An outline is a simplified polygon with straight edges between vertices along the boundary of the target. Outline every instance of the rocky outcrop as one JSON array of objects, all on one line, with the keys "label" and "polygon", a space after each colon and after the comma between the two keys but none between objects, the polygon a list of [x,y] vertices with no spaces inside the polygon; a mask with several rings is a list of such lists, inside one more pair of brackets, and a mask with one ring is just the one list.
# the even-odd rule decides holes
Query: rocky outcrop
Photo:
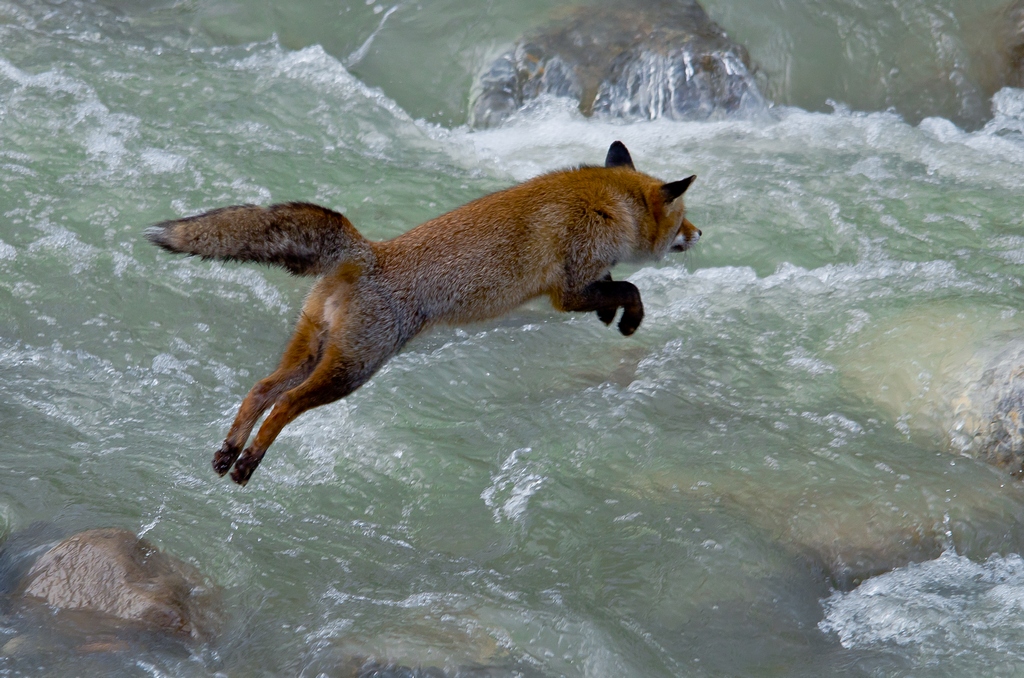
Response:
[{"label": "rocky outcrop", "polygon": [[38,558],[21,581],[15,593],[28,604],[41,602],[59,611],[73,611],[99,614],[149,630],[185,637],[204,639],[213,636],[219,623],[216,591],[195,568],[158,550],[150,543],[127,530],[110,528],[85,531],[65,539]]},{"label": "rocky outcrop", "polygon": [[760,111],[768,106],[756,83],[747,49],[729,39],[724,30],[711,20],[696,0],[634,0],[625,2],[576,8],[567,18],[522,39],[493,63],[479,79],[479,92],[472,106],[471,125],[479,127],[495,126],[529,101],[544,95],[574,98],[583,114],[634,119],[662,118],[704,120],[734,113]]}]

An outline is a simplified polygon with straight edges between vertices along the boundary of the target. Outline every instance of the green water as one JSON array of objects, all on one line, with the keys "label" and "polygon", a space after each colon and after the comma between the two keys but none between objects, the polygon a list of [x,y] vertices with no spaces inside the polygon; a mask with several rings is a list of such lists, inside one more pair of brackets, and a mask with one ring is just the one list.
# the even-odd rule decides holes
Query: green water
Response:
[{"label": "green water", "polygon": [[[549,102],[493,131],[464,127],[474,76],[522,32],[556,14],[563,2],[467,3],[440,0],[417,3],[0,2],[0,535],[63,534],[98,526],[125,526],[198,567],[222,587],[229,621],[217,640],[201,645],[134,643],[130,652],[81,654],[74,638],[43,636],[43,650],[0,656],[0,675],[335,675],[352,655],[447,669],[485,665],[496,675],[576,676],[1019,675],[1024,646],[1021,615],[1024,488],[1006,472],[951,452],[942,427],[964,354],[1020,336],[1024,245],[1024,91],[991,86],[974,55],[976,28],[998,15],[999,3],[846,2],[708,2],[708,11],[750,49],[779,105],[765,119],[701,123],[587,121],[565,102]],[[171,257],[144,241],[147,224],[228,204],[308,199],[344,212],[369,238],[387,238],[480,195],[550,169],[600,161],[612,140],[624,140],[639,168],[667,180],[700,176],[687,195],[690,219],[705,232],[697,249],[654,266],[617,271],[641,288],[647,315],[637,335],[626,339],[591,316],[558,314],[539,301],[492,323],[434,330],[416,339],[369,383],[347,400],[308,413],[287,428],[244,490],[216,477],[208,465],[247,390],[275,367],[309,283],[278,271]],[[960,86],[886,88],[877,81],[895,44],[905,73],[924,72],[940,51],[966,63]],[[3,604],[0,643],[42,633],[29,619]],[[878,339],[919,322],[974,329],[945,338],[909,331],[920,343]],[[859,560],[874,577],[853,593],[835,559]],[[911,394],[893,400],[875,374]]]}]

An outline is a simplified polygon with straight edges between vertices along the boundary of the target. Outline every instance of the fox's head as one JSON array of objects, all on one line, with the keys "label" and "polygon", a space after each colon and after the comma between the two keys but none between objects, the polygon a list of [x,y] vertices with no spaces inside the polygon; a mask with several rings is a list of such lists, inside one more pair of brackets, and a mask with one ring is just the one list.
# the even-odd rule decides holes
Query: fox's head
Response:
[{"label": "fox's head", "polygon": [[[685,218],[685,207],[682,196],[696,177],[695,175],[670,183],[665,183],[637,172],[643,179],[641,189],[644,193],[648,214],[641,219],[639,235],[643,244],[650,247],[650,251],[645,254],[654,258],[661,258],[667,252],[682,252],[696,244],[703,233]],[[610,146],[605,163],[605,168],[626,167],[636,171],[628,150],[621,141],[615,141]]]}]

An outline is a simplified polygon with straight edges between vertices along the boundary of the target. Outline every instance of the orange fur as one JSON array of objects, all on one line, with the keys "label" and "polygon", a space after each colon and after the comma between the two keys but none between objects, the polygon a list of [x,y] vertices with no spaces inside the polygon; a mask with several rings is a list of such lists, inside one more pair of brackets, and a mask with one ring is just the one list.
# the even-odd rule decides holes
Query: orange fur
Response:
[{"label": "orange fur", "polygon": [[[593,311],[608,325],[622,307],[619,331],[630,336],[642,321],[643,308],[638,289],[630,283],[612,280],[609,271],[618,262],[656,260],[670,250],[681,251],[695,243],[701,234],[685,217],[681,196],[694,177],[667,184],[635,170],[626,147],[615,141],[603,167],[585,167],[549,173],[475,201],[429,221],[389,241],[367,242],[344,216],[319,206],[297,203],[264,207],[235,206],[157,225],[148,235],[153,242],[168,250],[221,259],[256,261],[281,265],[298,274],[322,275],[312,289],[277,370],[256,384],[244,400],[213,466],[222,475],[233,467],[232,478],[244,486],[282,428],[305,410],[343,398],[364,383],[412,337],[433,324],[459,324],[497,317],[538,296],[548,296],[557,311]],[[274,406],[249,448],[241,452],[259,418],[270,405]]]}]

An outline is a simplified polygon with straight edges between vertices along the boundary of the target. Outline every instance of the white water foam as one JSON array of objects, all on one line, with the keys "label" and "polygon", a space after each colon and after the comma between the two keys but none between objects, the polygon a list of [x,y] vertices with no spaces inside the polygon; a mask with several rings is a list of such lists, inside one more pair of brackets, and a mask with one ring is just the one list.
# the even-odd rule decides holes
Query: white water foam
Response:
[{"label": "white water foam", "polygon": [[760,277],[750,267],[720,267],[699,269],[691,274],[680,266],[646,267],[629,277],[649,303],[645,304],[645,322],[677,322],[679,318],[699,312],[708,307],[712,298],[719,309],[726,299],[747,300],[753,294],[779,291],[789,303],[812,312],[822,307],[822,299],[833,300],[847,298],[854,302],[869,293],[887,296],[899,293],[925,293],[940,290],[954,290],[962,292],[997,292],[994,288],[982,285],[962,274],[953,263],[941,260],[922,262],[895,261],[877,252],[867,252],[857,264],[829,264],[812,270],[786,263],[771,275]]},{"label": "white water foam", "polygon": [[290,313],[290,307],[277,287],[270,283],[260,270],[235,268],[216,262],[198,262],[186,260],[172,265],[174,276],[182,282],[183,286],[189,287],[195,279],[206,280],[224,283],[217,292],[223,298],[248,303],[251,297],[263,303],[266,308],[285,314]]},{"label": "white water foam", "polygon": [[852,649],[880,649],[894,646],[914,651],[929,663],[967,653],[996,653],[1004,659],[1024,660],[1024,558],[1016,554],[1005,556],[994,555],[981,564],[950,551],[935,560],[907,566],[868,580],[855,590],[846,593],[836,592],[823,602],[825,616],[818,626],[823,632],[836,634],[844,648]]},{"label": "white water foam", "polygon": [[528,459],[530,448],[514,450],[503,463],[499,471],[491,477],[492,482],[480,495],[484,502],[492,511],[494,522],[499,523],[503,518],[515,523],[522,523],[529,499],[539,491],[545,480],[543,476],[531,471]]},{"label": "white water foam", "polygon": [[[543,172],[581,162],[600,163],[611,140],[620,139],[629,147],[641,170],[668,176],[680,167],[692,168],[696,162],[727,166],[740,148],[745,153],[835,154],[839,152],[895,157],[904,163],[920,163],[927,175],[990,183],[1014,189],[1024,185],[1024,177],[1018,169],[1024,158],[1024,90],[1004,88],[992,100],[994,119],[980,131],[964,132],[945,119],[928,118],[915,128],[891,112],[853,113],[839,106],[831,115],[781,107],[758,119],[708,122],[685,122],[661,120],[632,124],[584,118],[570,99],[540,98],[497,127],[478,131],[463,127],[449,130],[419,122],[428,135],[444,143],[446,152],[465,163],[480,167],[490,166],[520,182]],[[857,166],[883,182],[891,172],[877,162],[867,166],[862,159]]]},{"label": "white water foam", "polygon": [[125,142],[137,137],[141,120],[135,115],[112,112],[100,99],[95,89],[86,83],[67,75],[59,68],[33,75],[22,71],[6,60],[0,58],[0,82],[4,79],[11,81],[20,89],[26,91],[41,90],[49,95],[71,95],[79,102],[71,108],[72,116],[68,120],[55,119],[47,124],[55,132],[71,133],[83,146],[90,160],[104,163],[110,171],[122,168],[129,153]]},{"label": "white water foam", "polygon": [[264,78],[285,77],[302,81],[316,88],[337,93],[346,98],[352,98],[352,108],[362,103],[370,103],[397,118],[412,121],[409,115],[380,90],[367,85],[353,76],[339,60],[330,55],[320,46],[316,45],[296,51],[287,51],[275,44],[271,48],[259,50],[251,56],[234,62],[235,69],[259,73]]}]

